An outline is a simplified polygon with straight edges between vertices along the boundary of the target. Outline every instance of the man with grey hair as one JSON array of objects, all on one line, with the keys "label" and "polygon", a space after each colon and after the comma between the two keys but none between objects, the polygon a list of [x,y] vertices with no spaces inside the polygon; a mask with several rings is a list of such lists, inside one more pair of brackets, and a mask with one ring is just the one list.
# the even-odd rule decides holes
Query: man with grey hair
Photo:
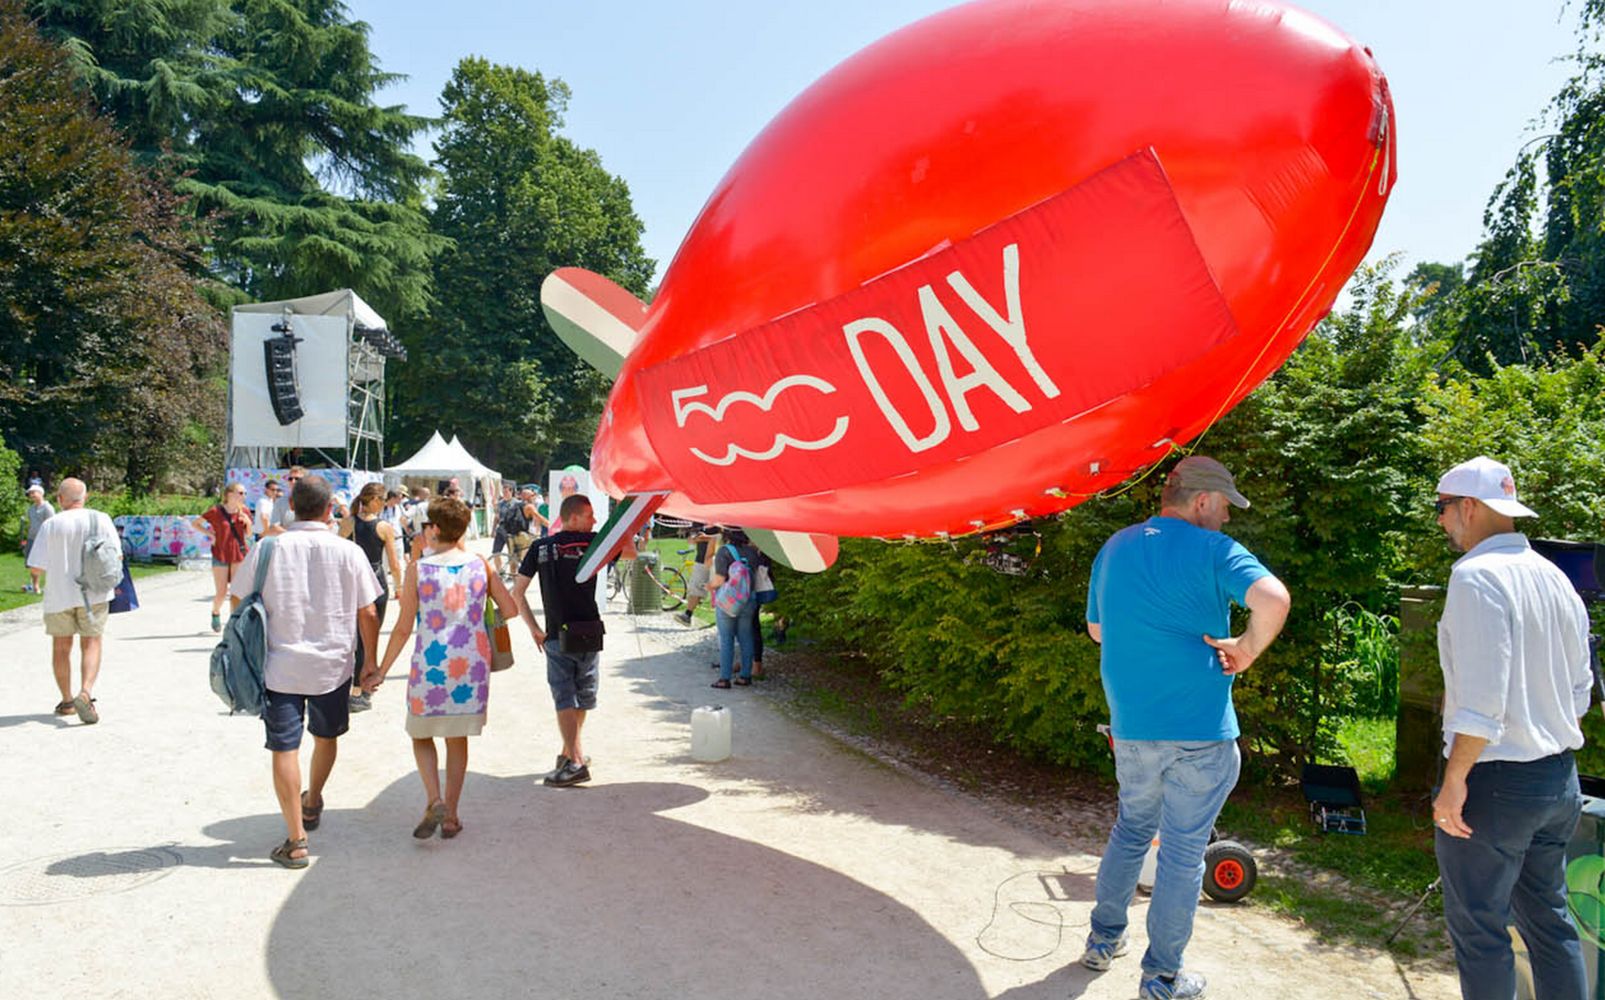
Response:
[{"label": "man with grey hair", "polygon": [[[331,485],[319,476],[298,478],[288,498],[294,517],[275,541],[260,594],[266,617],[266,656],[264,666],[266,748],[271,751],[273,782],[287,830],[287,839],[270,853],[271,859],[287,868],[305,868],[309,863],[307,831],[318,828],[323,808],[323,791],[337,757],[337,738],[348,730],[350,686],[359,631],[364,645],[366,671],[377,665],[379,583],[361,548],[330,531]],[[263,545],[255,546],[234,578],[232,594],[239,599],[250,595]],[[304,730],[310,730],[314,740],[309,787],[303,793],[300,754]]]},{"label": "man with grey hair", "polygon": [[[1103,545],[1092,567],[1087,609],[1088,634],[1101,645],[1101,674],[1109,707],[1119,790],[1119,810],[1097,876],[1096,899],[1082,965],[1101,972],[1128,948],[1127,916],[1143,862],[1157,831],[1160,843],[1157,872],[1147,914],[1148,947],[1141,964],[1139,998],[1150,1000],[1204,997],[1204,977],[1183,970],[1182,955],[1190,937],[1204,870],[1203,857],[1216,816],[1237,780],[1240,760],[1235,741],[1240,732],[1231,699],[1234,676],[1249,668],[1279,634],[1291,604],[1286,587],[1241,545],[1222,533],[1232,507],[1250,507],[1228,470],[1215,459],[1190,455],[1173,468],[1162,493],[1160,515],[1117,532]],[[1233,601],[1252,611],[1246,631],[1236,638],[1229,637],[1229,611]]]},{"label": "man with grey hair", "polygon": [[[86,541],[93,532],[116,540],[116,528],[107,514],[86,507],[87,489],[82,479],[64,478],[58,488],[59,513],[42,523],[27,561],[29,567],[44,570],[43,612],[45,629],[52,641],[52,665],[61,700],[55,708],[56,715],[75,715],[88,726],[100,720],[93,693],[101,664],[102,642],[112,590],[87,592],[77,582],[83,574],[83,552]],[[80,637],[80,686],[74,695],[71,683],[71,653],[73,635]]]},{"label": "man with grey hair", "polygon": [[1453,566],[1438,631],[1439,662],[1444,676],[1443,730],[1446,764],[1433,807],[1445,915],[1465,999],[1510,998],[1517,990],[1509,926],[1514,924],[1528,948],[1536,995],[1547,1000],[1581,1000],[1589,994],[1577,932],[1568,916],[1565,854],[1583,806],[1574,754],[1584,743],[1579,720],[1589,709],[1592,680],[1586,607],[1563,572],[1531,547],[1513,519],[1537,516],[1517,499],[1514,479],[1507,466],[1481,455],[1447,471],[1437,485],[1436,515],[1453,548],[1466,554]]}]

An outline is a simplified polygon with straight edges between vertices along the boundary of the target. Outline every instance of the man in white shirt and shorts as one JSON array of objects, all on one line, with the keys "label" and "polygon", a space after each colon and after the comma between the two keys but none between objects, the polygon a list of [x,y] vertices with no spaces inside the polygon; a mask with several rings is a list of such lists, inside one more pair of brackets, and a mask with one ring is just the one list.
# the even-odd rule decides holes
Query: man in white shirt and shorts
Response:
[{"label": "man in white shirt and shorts", "polygon": [[[365,649],[364,672],[377,669],[378,619],[374,604],[380,593],[378,581],[361,548],[330,530],[331,488],[322,477],[299,478],[289,497],[293,519],[276,538],[261,593],[267,624],[267,646],[264,667],[266,748],[272,752],[273,782],[287,830],[287,839],[270,853],[271,859],[287,868],[306,868],[310,861],[306,833],[320,825],[324,790],[337,756],[337,738],[348,730],[350,681],[359,630]],[[254,586],[257,561],[264,547],[258,544],[247,557],[230,588],[235,597],[245,598]],[[300,757],[303,729],[310,730],[314,741],[309,787],[303,793]]]},{"label": "man in white shirt and shorts", "polygon": [[[101,665],[102,641],[112,591],[85,593],[76,581],[83,575],[83,545],[93,530],[116,541],[116,529],[108,514],[85,507],[87,487],[81,479],[65,478],[58,488],[59,513],[42,523],[27,560],[28,567],[44,570],[43,606],[45,631],[52,641],[52,664],[61,699],[54,711],[58,715],[77,715],[83,724],[95,724],[99,718],[93,692]],[[75,696],[71,686],[71,643],[75,635],[80,639],[80,686]]]}]

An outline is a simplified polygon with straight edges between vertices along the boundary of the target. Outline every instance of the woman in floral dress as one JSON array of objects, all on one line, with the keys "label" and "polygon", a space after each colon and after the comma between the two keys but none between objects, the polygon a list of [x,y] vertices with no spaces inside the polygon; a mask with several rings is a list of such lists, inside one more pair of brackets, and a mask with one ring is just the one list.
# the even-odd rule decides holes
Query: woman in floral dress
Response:
[{"label": "woman in floral dress", "polygon": [[[516,606],[501,580],[490,571],[484,558],[468,552],[462,542],[471,515],[468,506],[458,499],[442,498],[430,502],[423,530],[424,556],[409,563],[400,592],[400,616],[382,660],[376,682],[386,676],[416,626],[417,631],[407,689],[408,714],[406,725],[428,801],[424,817],[414,831],[415,838],[429,838],[438,827],[443,838],[454,838],[463,828],[457,812],[468,763],[468,737],[481,733],[487,710],[491,649],[484,621],[487,594],[505,620],[517,618]],[[446,792],[442,795],[435,738],[443,738],[446,745]]]}]

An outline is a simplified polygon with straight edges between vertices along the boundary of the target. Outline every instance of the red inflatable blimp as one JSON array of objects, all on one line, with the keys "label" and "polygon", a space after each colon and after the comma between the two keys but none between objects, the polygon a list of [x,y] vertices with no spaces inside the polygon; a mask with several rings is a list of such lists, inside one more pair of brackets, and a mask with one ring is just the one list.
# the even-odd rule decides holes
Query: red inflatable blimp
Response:
[{"label": "red inflatable blimp", "polygon": [[1194,437],[1275,371],[1326,311],[1370,245],[1396,174],[1393,112],[1386,82],[1371,54],[1322,19],[1275,0],[979,0],[915,23],[857,53],[800,94],[753,142],[716,188],[671,263],[650,306],[588,271],[560,269],[543,284],[542,301],[553,328],[585,358],[618,377],[594,444],[592,476],[612,495],[642,494],[682,517],[768,529],[766,548],[797,568],[820,569],[834,558],[834,540],[807,535],[956,536],[1058,512],[1125,479]]}]

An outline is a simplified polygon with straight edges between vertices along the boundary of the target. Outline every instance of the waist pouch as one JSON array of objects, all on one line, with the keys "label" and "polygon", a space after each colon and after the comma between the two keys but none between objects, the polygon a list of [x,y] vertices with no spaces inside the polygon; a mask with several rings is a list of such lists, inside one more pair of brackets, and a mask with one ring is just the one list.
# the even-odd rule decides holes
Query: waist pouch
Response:
[{"label": "waist pouch", "polygon": [[585,654],[599,652],[603,649],[604,626],[602,620],[592,621],[566,622],[561,626],[559,642],[559,651],[569,654]]}]

